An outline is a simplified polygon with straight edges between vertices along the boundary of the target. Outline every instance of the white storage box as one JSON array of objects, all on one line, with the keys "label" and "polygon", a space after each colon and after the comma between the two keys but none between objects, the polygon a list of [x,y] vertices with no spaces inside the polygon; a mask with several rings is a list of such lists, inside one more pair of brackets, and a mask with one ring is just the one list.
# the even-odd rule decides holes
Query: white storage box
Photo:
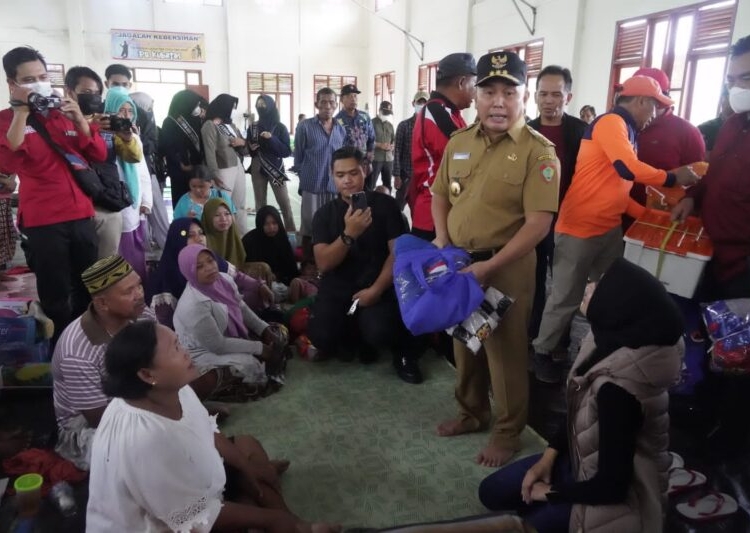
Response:
[{"label": "white storage box", "polygon": [[630,227],[624,238],[625,244],[624,258],[641,266],[659,279],[670,293],[692,299],[706,264],[712,257],[713,249],[710,241],[703,231],[701,220],[692,216],[683,224],[673,225],[670,221],[668,212],[650,210]]}]

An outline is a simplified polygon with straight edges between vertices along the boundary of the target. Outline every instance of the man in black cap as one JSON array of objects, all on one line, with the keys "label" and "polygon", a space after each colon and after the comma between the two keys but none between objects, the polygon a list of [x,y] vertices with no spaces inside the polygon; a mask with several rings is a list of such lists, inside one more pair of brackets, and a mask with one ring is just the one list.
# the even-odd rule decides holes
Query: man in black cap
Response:
[{"label": "man in black cap", "polygon": [[413,178],[409,186],[408,199],[412,215],[413,234],[428,240],[433,240],[435,236],[434,225],[431,212],[431,188],[447,142],[453,132],[467,126],[460,112],[470,106],[475,94],[476,64],[473,55],[466,53],[453,53],[445,57],[438,63],[436,85],[437,90],[433,91],[425,107],[418,113],[412,138],[412,156]]},{"label": "man in black cap", "polygon": [[353,84],[347,84],[342,87],[341,94],[341,103],[344,107],[334,118],[346,131],[344,146],[354,146],[367,156],[364,166],[365,175],[369,176],[372,170],[372,164],[374,156],[375,133],[372,122],[366,111],[357,110],[357,95],[362,92]]},{"label": "man in black cap", "polygon": [[520,448],[520,435],[526,424],[528,411],[527,332],[535,285],[536,246],[547,234],[557,208],[560,167],[553,143],[525,124],[524,107],[529,95],[526,85],[526,65],[515,53],[497,52],[481,56],[477,68],[478,75],[476,103],[478,122],[453,135],[448,143],[433,186],[432,209],[438,246],[453,244],[470,251],[472,263],[466,270],[474,274],[481,285],[494,287],[515,300],[497,329],[484,341],[482,350],[475,356],[461,341],[453,341],[457,373],[456,397],[460,405],[459,416],[439,425],[438,432],[442,437],[489,429],[492,416],[488,390],[491,385],[497,417],[487,446],[479,452],[475,460],[484,466],[497,467],[507,463]]},{"label": "man in black cap", "polygon": [[373,166],[373,170],[367,181],[365,189],[370,190],[374,190],[377,185],[378,180],[382,175],[382,185],[390,191],[391,187],[394,153],[395,132],[392,120],[392,116],[393,112],[391,103],[387,101],[382,101],[379,107],[378,116],[373,119],[372,122],[375,133],[375,146]]}]

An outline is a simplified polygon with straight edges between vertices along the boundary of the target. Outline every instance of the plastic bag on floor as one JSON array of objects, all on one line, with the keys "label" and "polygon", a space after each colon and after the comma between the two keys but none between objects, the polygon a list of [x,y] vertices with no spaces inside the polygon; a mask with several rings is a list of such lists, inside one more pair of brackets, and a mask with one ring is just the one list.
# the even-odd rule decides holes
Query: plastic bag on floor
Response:
[{"label": "plastic bag on floor", "polygon": [[514,300],[491,286],[485,292],[484,299],[479,307],[469,317],[459,324],[446,329],[447,333],[465,344],[476,355],[481,348],[482,344],[497,327]]}]

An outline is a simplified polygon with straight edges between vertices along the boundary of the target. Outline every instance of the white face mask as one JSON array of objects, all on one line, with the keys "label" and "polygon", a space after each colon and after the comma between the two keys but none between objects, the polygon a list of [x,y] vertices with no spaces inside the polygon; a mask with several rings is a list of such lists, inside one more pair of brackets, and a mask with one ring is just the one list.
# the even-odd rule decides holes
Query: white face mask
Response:
[{"label": "white face mask", "polygon": [[53,91],[52,86],[50,81],[38,81],[31,83],[23,84],[19,84],[19,86],[28,89],[33,92],[39,94],[44,97],[48,97],[52,95]]},{"label": "white face mask", "polygon": [[385,114],[381,112],[381,113],[378,114],[379,118],[384,121],[391,121],[392,115],[390,114]]},{"label": "white face mask", "polygon": [[414,107],[414,112],[418,114],[424,108],[424,104],[415,104]]},{"label": "white face mask", "polygon": [[729,90],[729,102],[732,109],[735,113],[741,113],[750,112],[750,89],[747,89],[735,86]]},{"label": "white face mask", "polygon": [[193,117],[197,117],[200,116],[201,112],[201,108],[200,105],[197,105],[193,111],[192,110],[191,114]]}]

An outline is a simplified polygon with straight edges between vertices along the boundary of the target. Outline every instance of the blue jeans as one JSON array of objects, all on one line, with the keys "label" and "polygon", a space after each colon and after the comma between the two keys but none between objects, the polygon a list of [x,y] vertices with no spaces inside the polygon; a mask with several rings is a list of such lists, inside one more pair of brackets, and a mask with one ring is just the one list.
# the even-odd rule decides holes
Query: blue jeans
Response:
[{"label": "blue jeans", "polygon": [[[521,485],[526,472],[541,458],[541,454],[536,454],[508,465],[488,476],[481,483],[479,489],[479,498],[484,506],[493,511],[510,511],[514,510],[540,533],[567,533],[572,505],[568,503],[551,504],[546,502],[535,502],[530,505],[525,504],[521,497]],[[565,456],[559,456],[554,465],[552,475],[552,484],[567,483],[573,481],[571,473],[569,459]]]}]

